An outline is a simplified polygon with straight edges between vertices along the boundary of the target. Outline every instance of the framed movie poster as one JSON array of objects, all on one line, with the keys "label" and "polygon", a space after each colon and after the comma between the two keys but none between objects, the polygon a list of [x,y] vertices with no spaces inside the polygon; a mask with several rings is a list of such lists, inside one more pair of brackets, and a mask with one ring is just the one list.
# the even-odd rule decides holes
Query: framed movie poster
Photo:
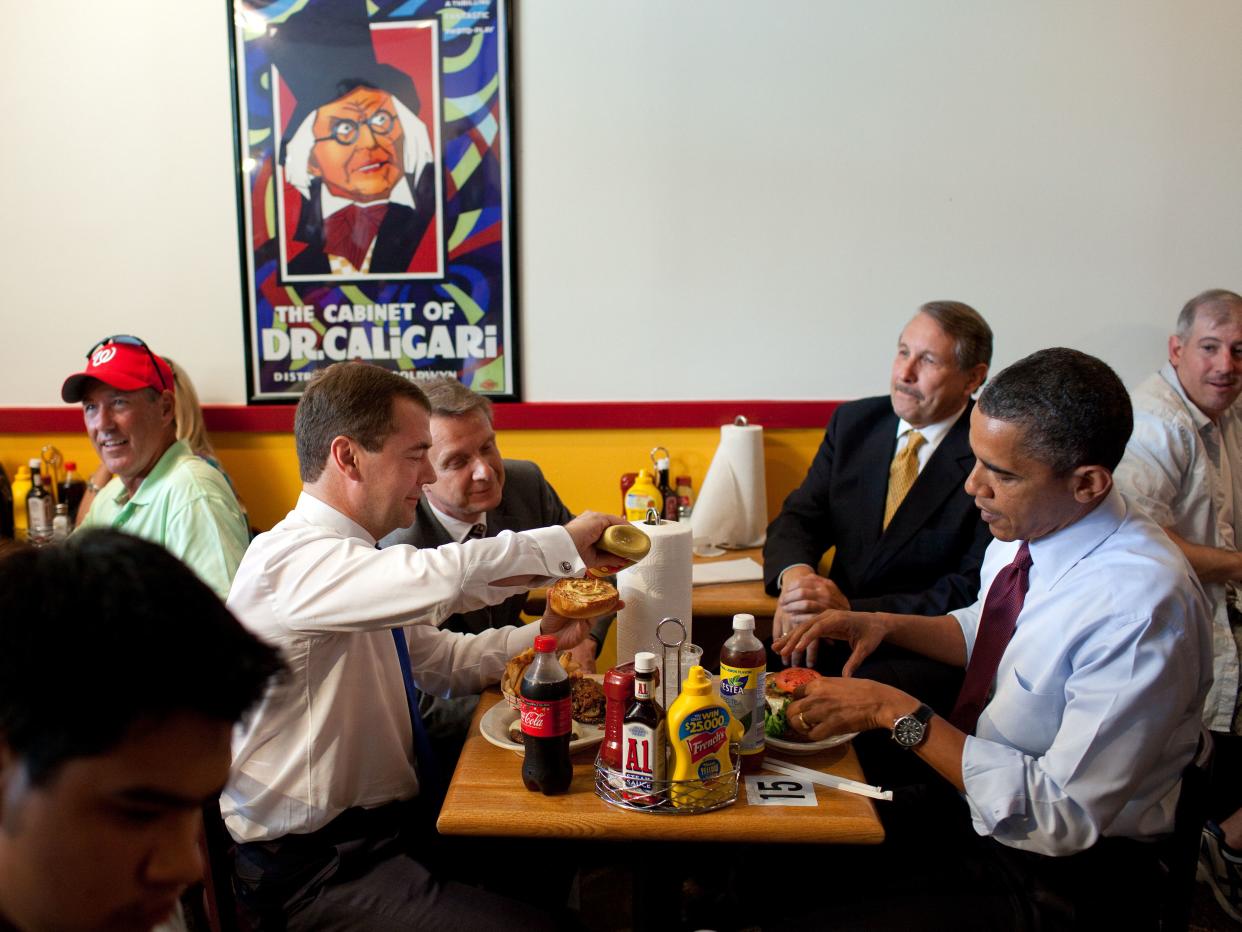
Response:
[{"label": "framed movie poster", "polygon": [[513,288],[507,4],[502,0],[230,0],[248,389],[250,402],[295,401],[314,371],[341,360],[369,360],[413,380],[450,373],[478,392],[504,400],[518,399]]}]

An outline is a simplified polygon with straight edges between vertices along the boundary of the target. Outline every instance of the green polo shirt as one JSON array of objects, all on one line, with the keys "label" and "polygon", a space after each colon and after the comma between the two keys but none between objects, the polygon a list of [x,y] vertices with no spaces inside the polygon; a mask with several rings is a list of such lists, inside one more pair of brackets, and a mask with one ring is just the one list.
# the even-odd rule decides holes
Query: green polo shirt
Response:
[{"label": "green polo shirt", "polygon": [[221,472],[193,453],[182,440],[168,448],[131,497],[118,477],[114,477],[97,495],[81,527],[111,527],[161,545],[181,560],[222,598],[226,598],[233,578],[250,538],[237,500]]}]

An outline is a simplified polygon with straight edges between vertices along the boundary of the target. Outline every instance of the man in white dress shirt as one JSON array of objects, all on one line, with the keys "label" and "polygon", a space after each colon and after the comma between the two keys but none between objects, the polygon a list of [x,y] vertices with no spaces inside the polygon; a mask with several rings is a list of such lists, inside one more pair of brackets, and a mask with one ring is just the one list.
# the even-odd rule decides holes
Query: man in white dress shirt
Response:
[{"label": "man in white dress shirt", "polygon": [[377,539],[411,523],[423,486],[436,480],[427,452],[431,444],[427,401],[415,384],[376,366],[343,362],[316,374],[298,404],[294,430],[304,491],[290,515],[254,541],[236,575],[228,604],[252,631],[281,649],[292,675],[266,696],[234,743],[233,770],[221,804],[228,831],[239,844],[235,864],[240,898],[262,928],[470,928],[505,918],[520,928],[545,928],[547,920],[518,904],[438,876],[424,864],[435,835],[419,831],[411,814],[426,762],[413,750],[421,735],[421,720],[413,721],[399,653],[404,644],[413,680],[421,690],[439,695],[477,691],[498,679],[508,658],[530,646],[539,632],[557,634],[563,647],[579,642],[588,625],[546,614],[540,623],[463,635],[436,627],[448,614],[496,603],[520,591],[606,563],[593,544],[617,517],[588,513],[565,525],[419,550],[407,545],[377,550]]},{"label": "man in white dress shirt", "polygon": [[1242,635],[1242,617],[1237,610],[1238,584],[1242,579],[1242,554],[1238,549],[1238,509],[1242,507],[1242,420],[1235,404],[1242,390],[1242,296],[1219,289],[1206,291],[1187,302],[1168,341],[1169,362],[1134,391],[1135,428],[1116,476],[1118,487],[1159,524],[1187,556],[1212,604],[1214,679],[1203,713],[1204,724],[1213,732],[1215,754],[1210,792],[1209,823],[1204,829],[1200,876],[1211,883],[1216,899],[1235,920],[1242,922],[1242,719],[1239,713],[1239,639]]},{"label": "man in white dress shirt", "polygon": [[[966,483],[995,539],[985,555],[979,601],[938,618],[829,610],[778,644],[783,653],[806,647],[816,636],[845,640],[853,649],[844,677],[818,681],[788,710],[792,725],[812,738],[871,729],[893,752],[863,758],[870,778],[898,788],[892,808],[882,808],[888,830],[880,901],[870,904],[869,922],[876,928],[900,927],[916,911],[926,925],[942,914],[953,928],[1149,927],[1160,870],[1152,841],[1172,830],[1182,771],[1197,750],[1200,710],[1211,679],[1211,644],[1207,600],[1182,553],[1148,516],[1124,501],[1111,479],[1131,430],[1131,406],[1119,378],[1101,361],[1072,350],[1051,348],[1019,361],[995,377],[972,412],[970,438],[977,462]],[[888,685],[850,677],[857,664],[884,640],[968,669],[951,721],[932,714],[918,699]],[[920,782],[905,793],[901,780]]]}]

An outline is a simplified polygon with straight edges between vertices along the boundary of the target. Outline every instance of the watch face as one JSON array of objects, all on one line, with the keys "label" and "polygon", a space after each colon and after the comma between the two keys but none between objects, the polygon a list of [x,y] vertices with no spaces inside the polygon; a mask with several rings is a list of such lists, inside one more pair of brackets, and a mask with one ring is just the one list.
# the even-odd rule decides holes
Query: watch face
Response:
[{"label": "watch face", "polygon": [[920,743],[924,735],[925,725],[912,715],[906,715],[894,722],[893,735],[894,740],[903,747],[913,747]]}]

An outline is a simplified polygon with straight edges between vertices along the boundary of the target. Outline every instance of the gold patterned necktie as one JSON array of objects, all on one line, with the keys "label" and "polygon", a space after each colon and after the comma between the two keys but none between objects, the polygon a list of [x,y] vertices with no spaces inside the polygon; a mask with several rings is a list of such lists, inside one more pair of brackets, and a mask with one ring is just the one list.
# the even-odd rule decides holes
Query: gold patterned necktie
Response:
[{"label": "gold patterned necktie", "polygon": [[918,477],[918,451],[926,439],[916,430],[912,430],[907,436],[907,443],[903,450],[896,454],[891,462],[883,524],[883,529],[887,528],[892,518]]}]

